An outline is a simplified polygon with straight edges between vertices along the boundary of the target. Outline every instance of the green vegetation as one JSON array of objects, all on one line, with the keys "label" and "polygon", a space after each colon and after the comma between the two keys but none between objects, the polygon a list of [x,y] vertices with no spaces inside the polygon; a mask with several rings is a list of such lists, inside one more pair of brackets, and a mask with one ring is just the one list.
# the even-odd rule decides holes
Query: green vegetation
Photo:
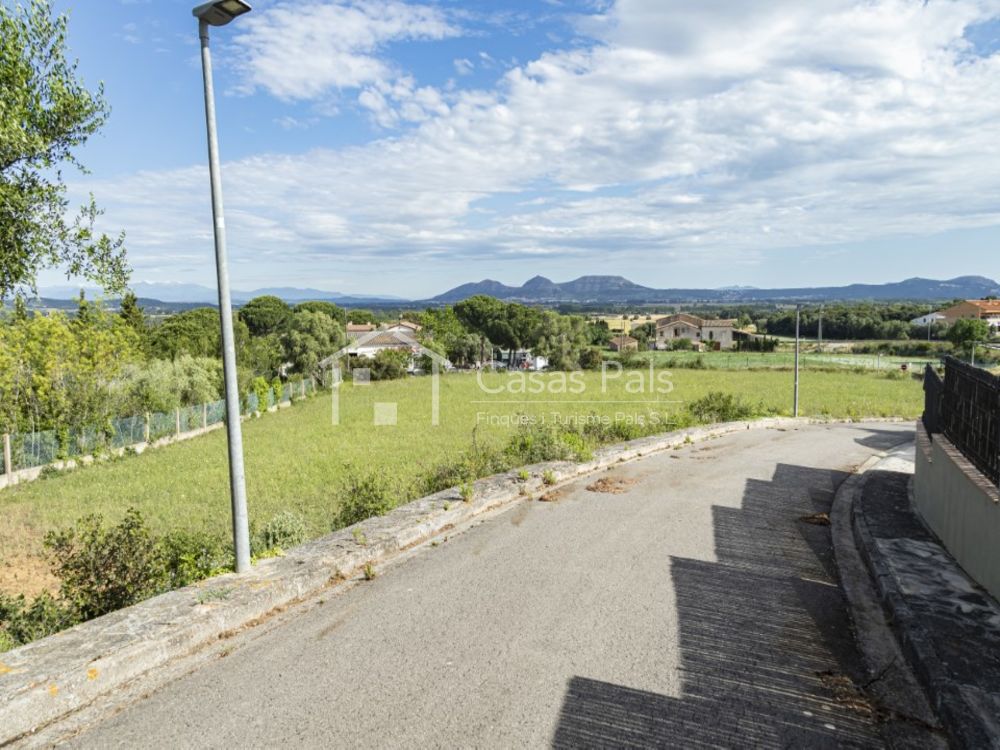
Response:
[{"label": "green vegetation", "polygon": [[128,276],[122,235],[115,240],[95,232],[94,225],[100,213],[92,196],[84,203],[75,219],[70,218],[64,172],[67,167],[83,168],[76,157],[89,138],[100,130],[110,113],[101,86],[91,93],[77,75],[77,63],[66,59],[67,15],[53,16],[50,0],[26,0],[0,3],[0,88],[3,92],[3,105],[0,109],[0,301],[29,287],[34,292],[38,273],[43,269],[63,267],[73,276],[85,276],[103,285],[109,292],[122,291]]}]

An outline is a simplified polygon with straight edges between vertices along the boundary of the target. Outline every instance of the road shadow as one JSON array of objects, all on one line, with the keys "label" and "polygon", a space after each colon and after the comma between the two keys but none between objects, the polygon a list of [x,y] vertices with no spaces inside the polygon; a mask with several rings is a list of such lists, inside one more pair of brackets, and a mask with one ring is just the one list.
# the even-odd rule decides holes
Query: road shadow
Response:
[{"label": "road shadow", "polygon": [[836,487],[847,477],[846,473],[781,464],[770,481],[748,480],[741,508],[713,507],[717,563],[672,556],[670,573],[675,591],[678,621],[680,697],[660,695],[579,676],[570,679],[552,745],[557,748],[604,747],[859,747],[882,746],[868,706],[853,685],[862,676],[842,592],[837,582],[829,527],[815,522],[817,514],[829,513]]},{"label": "road shadow", "polygon": [[858,427],[868,434],[862,437],[856,438],[854,441],[863,446],[880,451],[884,451],[889,450],[909,441],[914,439],[914,434],[913,430],[904,431],[898,430],[886,430],[874,428],[862,428]]}]

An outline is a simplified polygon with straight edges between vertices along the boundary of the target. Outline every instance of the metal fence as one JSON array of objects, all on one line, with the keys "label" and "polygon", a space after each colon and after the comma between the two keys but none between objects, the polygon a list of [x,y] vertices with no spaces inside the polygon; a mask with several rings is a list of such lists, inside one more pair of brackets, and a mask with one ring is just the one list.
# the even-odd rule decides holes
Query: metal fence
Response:
[{"label": "metal fence", "polygon": [[[204,404],[182,407],[169,412],[156,412],[114,419],[103,429],[92,427],[73,429],[64,432],[62,441],[58,431],[54,430],[15,433],[5,436],[5,448],[9,448],[9,463],[11,472],[48,465],[60,460],[77,458],[97,453],[103,450],[113,450],[192,432],[225,422],[225,400],[218,400]],[[300,397],[317,392],[317,382],[308,378],[301,381],[283,384],[280,402],[289,402],[293,396]],[[251,391],[241,402],[241,411],[245,416],[271,408],[278,403],[273,390],[269,390],[266,405],[259,404],[257,395]],[[7,471],[7,460],[0,460],[0,477]]]},{"label": "metal fence", "polygon": [[948,356],[945,360],[945,371],[943,380],[932,367],[926,368],[924,381],[925,403],[923,422],[928,432],[943,434],[986,476],[995,484],[1000,485],[1000,378],[986,371]]}]

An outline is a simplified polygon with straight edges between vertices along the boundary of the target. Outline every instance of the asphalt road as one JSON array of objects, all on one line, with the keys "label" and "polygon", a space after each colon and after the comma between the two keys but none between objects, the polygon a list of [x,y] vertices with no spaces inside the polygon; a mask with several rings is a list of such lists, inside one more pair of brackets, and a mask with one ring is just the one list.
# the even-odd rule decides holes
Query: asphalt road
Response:
[{"label": "asphalt road", "polygon": [[910,431],[904,426],[862,424],[742,433],[650,457],[602,474],[620,493],[587,491],[596,477],[567,486],[553,502],[527,501],[388,568],[373,580],[313,602],[266,632],[234,642],[234,650],[128,706],[72,740],[79,747],[465,747],[752,746],[760,747],[881,746],[869,708],[855,692],[850,678],[861,673],[832,556],[829,527],[801,520],[829,510],[835,489],[850,470],[873,453],[902,441]]}]

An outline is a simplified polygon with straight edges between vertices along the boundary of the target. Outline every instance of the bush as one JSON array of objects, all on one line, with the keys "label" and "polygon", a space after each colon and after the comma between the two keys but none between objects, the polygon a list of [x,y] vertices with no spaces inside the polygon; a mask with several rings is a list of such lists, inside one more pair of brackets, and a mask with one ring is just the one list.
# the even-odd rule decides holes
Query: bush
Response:
[{"label": "bush", "polygon": [[586,370],[599,370],[603,363],[603,356],[600,349],[596,347],[588,347],[581,352],[580,359],[580,367]]},{"label": "bush", "polygon": [[704,423],[726,422],[747,420],[755,416],[755,409],[738,396],[717,391],[714,391],[688,405],[688,410],[693,419],[697,422]]},{"label": "bush", "polygon": [[60,593],[64,602],[79,614],[80,619],[87,620],[138,602],[162,590],[167,584],[167,572],[161,548],[146,526],[138,511],[129,508],[119,525],[106,528],[100,515],[92,515],[81,519],[75,528],[46,534],[44,543],[52,556],[54,573],[61,579]]},{"label": "bush", "polygon": [[287,550],[305,541],[307,534],[307,529],[305,521],[302,516],[294,512],[285,510],[277,514],[268,521],[259,532],[254,535],[251,545],[254,554],[262,554],[268,551],[276,549]]},{"label": "bush", "polygon": [[514,465],[529,464],[554,460],[588,460],[591,456],[590,448],[579,433],[554,425],[523,425],[509,440],[504,452]]},{"label": "bush", "polygon": [[226,541],[216,536],[205,533],[173,532],[160,539],[159,543],[166,571],[166,582],[164,588],[171,589],[183,587],[225,571],[231,570],[233,566],[233,553]]},{"label": "bush", "polygon": [[371,517],[384,515],[396,506],[400,497],[404,495],[397,483],[390,479],[386,474],[377,471],[365,476],[350,475],[343,483],[338,493],[339,508],[334,525],[335,529],[349,526]]},{"label": "bush", "polygon": [[46,592],[38,596],[29,604],[25,596],[11,597],[0,593],[0,653],[54,633],[76,624],[79,620],[78,614]]},{"label": "bush", "polygon": [[384,349],[376,354],[369,364],[371,381],[398,379],[406,376],[410,358],[409,352],[396,350]]},{"label": "bush", "polygon": [[279,377],[275,377],[271,383],[271,392],[272,390],[275,405],[280,404],[283,396],[283,385],[281,380]]},{"label": "bush", "polygon": [[255,412],[262,413],[268,409],[269,403],[269,394],[271,390],[270,386],[265,378],[259,376],[254,378],[252,385],[252,393],[256,396],[257,402]]}]

